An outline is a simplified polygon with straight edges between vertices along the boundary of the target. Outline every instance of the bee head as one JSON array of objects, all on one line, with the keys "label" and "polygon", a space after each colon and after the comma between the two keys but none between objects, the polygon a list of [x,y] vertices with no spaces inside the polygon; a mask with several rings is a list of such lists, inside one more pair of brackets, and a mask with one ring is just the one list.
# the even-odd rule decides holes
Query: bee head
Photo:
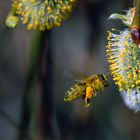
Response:
[{"label": "bee head", "polygon": [[100,74],[100,78],[102,81],[104,85],[104,87],[107,87],[109,85],[107,77],[109,77],[103,74]]}]

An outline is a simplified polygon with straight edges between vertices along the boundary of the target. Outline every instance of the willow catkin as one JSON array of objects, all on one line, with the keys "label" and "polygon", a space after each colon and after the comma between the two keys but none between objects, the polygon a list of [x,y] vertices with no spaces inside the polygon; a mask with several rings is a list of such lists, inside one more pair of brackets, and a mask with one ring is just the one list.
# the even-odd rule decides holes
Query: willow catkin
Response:
[{"label": "willow catkin", "polygon": [[[130,29],[128,28],[127,27],[124,31],[120,31],[113,29],[113,31],[111,33],[109,30],[108,35],[108,44],[106,48],[107,56],[108,61],[110,65],[110,71],[113,77],[113,79],[118,86],[121,94],[125,103],[129,108],[134,110],[135,112],[140,111],[140,50],[136,44],[134,43],[132,38]],[[133,14],[132,10],[134,10],[135,9],[130,9],[127,14],[128,15],[120,15],[114,14],[111,18],[115,15],[115,19],[118,15],[119,16],[118,18],[122,20],[128,27],[131,25]]]},{"label": "willow catkin", "polygon": [[[77,0],[13,0],[12,7],[12,8],[9,15],[8,16],[6,21],[6,25],[9,27],[15,27],[15,26],[18,21],[13,20],[13,17],[20,17],[20,20],[21,18],[23,24],[27,24],[27,28],[30,30],[39,28],[41,30],[50,29],[55,26],[60,26],[63,20],[67,18],[70,14]],[[12,16],[12,20],[8,19]],[[10,26],[13,25],[14,23],[14,26]]]}]

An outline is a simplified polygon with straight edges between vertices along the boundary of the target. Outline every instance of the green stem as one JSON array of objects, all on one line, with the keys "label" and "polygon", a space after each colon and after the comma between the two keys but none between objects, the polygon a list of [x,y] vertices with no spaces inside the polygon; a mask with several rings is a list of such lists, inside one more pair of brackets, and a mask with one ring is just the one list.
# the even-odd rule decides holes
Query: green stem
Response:
[{"label": "green stem", "polygon": [[134,7],[136,8],[134,17],[132,23],[131,28],[136,29],[140,29],[140,0],[134,0]]},{"label": "green stem", "polygon": [[41,32],[37,32],[36,34],[35,32],[35,38],[34,36],[33,43],[31,49],[31,55],[30,55],[31,57],[29,65],[29,72],[27,76],[27,78],[25,84],[25,89],[23,95],[24,93],[22,108],[21,117],[19,127],[19,131],[18,135],[17,140],[23,140],[28,137],[28,139],[32,139],[30,138],[29,137],[29,130],[30,124],[32,113],[32,107],[34,96],[32,94],[33,85],[35,80],[35,76],[37,75],[37,66],[38,66],[37,64],[39,60],[38,59],[40,46],[41,42],[42,34]]}]

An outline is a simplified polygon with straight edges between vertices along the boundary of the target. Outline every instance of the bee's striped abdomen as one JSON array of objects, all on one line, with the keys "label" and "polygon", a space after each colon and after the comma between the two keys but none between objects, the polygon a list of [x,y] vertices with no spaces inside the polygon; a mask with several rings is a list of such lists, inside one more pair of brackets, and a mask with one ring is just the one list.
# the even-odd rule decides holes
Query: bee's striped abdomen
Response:
[{"label": "bee's striped abdomen", "polygon": [[70,90],[65,93],[64,97],[64,101],[71,101],[81,97],[84,95],[85,85],[81,84],[75,84],[74,86],[70,88]]}]

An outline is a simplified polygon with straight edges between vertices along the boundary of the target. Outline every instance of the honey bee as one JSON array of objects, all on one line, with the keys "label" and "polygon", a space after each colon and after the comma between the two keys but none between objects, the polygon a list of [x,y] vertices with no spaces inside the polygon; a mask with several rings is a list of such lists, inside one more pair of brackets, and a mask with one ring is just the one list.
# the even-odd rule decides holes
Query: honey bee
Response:
[{"label": "honey bee", "polygon": [[64,96],[64,101],[68,102],[71,101],[76,100],[74,99],[82,98],[85,102],[85,108],[88,108],[90,105],[90,100],[91,98],[96,96],[97,94],[97,92],[103,91],[104,87],[107,87],[109,85],[108,80],[106,75],[102,74],[94,74],[96,75],[92,75],[84,78],[85,79],[80,80],[70,88],[71,89],[67,91]]}]

